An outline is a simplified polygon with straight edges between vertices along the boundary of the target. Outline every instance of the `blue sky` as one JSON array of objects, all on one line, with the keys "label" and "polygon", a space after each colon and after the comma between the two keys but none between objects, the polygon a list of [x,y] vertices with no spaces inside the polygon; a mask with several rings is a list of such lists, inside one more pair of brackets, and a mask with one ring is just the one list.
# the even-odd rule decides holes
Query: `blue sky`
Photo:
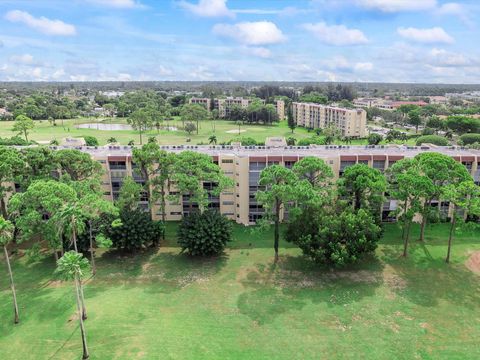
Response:
[{"label": "blue sky", "polygon": [[359,81],[457,83],[480,83],[480,23],[480,1],[401,0],[128,0],[0,0],[0,80],[38,81],[133,80],[256,80],[279,81]]}]

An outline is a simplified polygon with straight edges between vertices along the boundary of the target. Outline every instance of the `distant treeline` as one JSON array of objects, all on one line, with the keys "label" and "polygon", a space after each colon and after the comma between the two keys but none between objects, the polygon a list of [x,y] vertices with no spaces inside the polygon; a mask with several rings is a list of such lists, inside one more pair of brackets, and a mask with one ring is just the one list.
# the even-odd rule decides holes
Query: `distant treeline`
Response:
[{"label": "distant treeline", "polygon": [[291,91],[296,90],[301,90],[306,87],[326,90],[328,86],[340,84],[349,86],[355,91],[361,93],[397,93],[414,96],[443,95],[450,92],[480,91],[480,84],[431,84],[389,83],[372,83],[344,82],[340,83],[326,82],[290,82],[236,81],[131,81],[127,82],[0,82],[0,89],[4,89],[8,92],[28,93],[34,90],[50,91],[54,92],[71,90],[93,92],[112,90],[127,91],[146,89],[158,91],[174,92],[175,91],[211,93],[238,94],[248,93],[264,86],[280,88],[283,93],[276,95],[284,95],[293,98]]}]

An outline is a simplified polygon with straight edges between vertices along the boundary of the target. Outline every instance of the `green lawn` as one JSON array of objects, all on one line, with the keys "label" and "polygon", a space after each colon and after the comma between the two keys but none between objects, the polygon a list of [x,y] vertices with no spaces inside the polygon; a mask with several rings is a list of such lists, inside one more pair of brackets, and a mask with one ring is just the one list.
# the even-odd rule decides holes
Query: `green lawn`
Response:
[{"label": "green lawn", "polygon": [[[375,256],[350,269],[334,270],[318,268],[302,257],[298,249],[282,243],[280,263],[274,268],[271,234],[252,234],[248,228],[235,226],[235,239],[223,257],[205,260],[193,259],[180,255],[174,240],[175,224],[169,224],[166,241],[158,252],[152,251],[132,257],[108,252],[99,257],[97,277],[86,284],[85,293],[89,315],[86,326],[92,359],[474,359],[480,358],[480,276],[469,271],[464,264],[471,252],[480,250],[479,234],[463,234],[455,241],[452,264],[445,265],[447,225],[438,225],[428,228],[425,245],[413,242],[409,259],[400,258],[401,249],[400,232],[396,226],[389,225]],[[81,340],[76,319],[72,285],[53,280],[53,257],[47,257],[38,262],[28,263],[25,258],[13,260],[20,307],[21,323],[13,326],[13,314],[6,276],[0,278],[0,359],[79,359],[81,355]]]},{"label": "green lawn", "polygon": [[[86,135],[95,136],[99,141],[101,145],[104,145],[110,137],[114,137],[122,144],[126,145],[130,140],[134,140],[136,144],[139,144],[139,132],[131,130],[110,131],[93,129],[77,129],[75,125],[86,123],[94,123],[99,122],[110,123],[126,123],[126,119],[108,119],[104,121],[92,118],[83,118],[74,120],[65,120],[62,127],[62,121],[57,120],[57,126],[53,126],[47,121],[35,121],[36,126],[31,132],[29,138],[36,141],[50,141],[53,139],[61,140],[66,137],[81,137]],[[215,134],[219,143],[228,141],[238,136],[238,128],[233,121],[216,120],[218,121],[205,120],[200,122],[199,130],[199,134],[194,133],[190,136],[191,140],[190,144],[197,144],[201,142],[207,144],[210,136]],[[288,127],[286,121],[269,126],[259,125],[242,125],[240,129],[242,131],[240,136],[246,136],[254,138],[257,141],[265,141],[265,138],[271,136],[280,136],[287,137],[291,136],[291,131]],[[143,135],[143,140],[146,142],[148,136],[155,136],[160,144],[187,144],[186,140],[188,136],[183,130],[173,131],[162,130],[158,133],[156,129],[149,131]],[[9,121],[0,121],[0,137],[10,137],[15,134],[11,131],[14,122]],[[295,129],[294,138],[300,139],[315,134],[302,128]],[[182,128],[182,123],[177,117],[175,120],[169,121],[167,125],[179,128]]]},{"label": "green lawn", "polygon": [[[83,118],[72,120],[64,120],[62,125],[62,120],[57,120],[57,126],[52,126],[47,120],[35,121],[35,128],[30,132],[29,139],[37,141],[45,141],[49,142],[54,139],[60,141],[66,137],[80,137],[88,135],[96,137],[103,146],[111,136],[123,145],[127,145],[130,140],[134,140],[135,144],[139,145],[139,132],[131,130],[123,130],[111,131],[92,129],[79,129],[74,126],[85,123],[115,123],[126,124],[126,120],[122,118],[110,119]],[[143,141],[146,142],[149,136],[155,136],[159,144],[197,144],[201,143],[208,144],[210,135],[215,134],[219,143],[228,141],[238,136],[238,127],[233,121],[217,120],[200,121],[199,134],[194,133],[190,136],[191,142],[186,142],[188,134],[183,131],[152,130],[143,135]],[[268,126],[264,125],[242,125],[240,136],[250,137],[263,143],[266,137],[278,136],[287,138],[292,136],[298,140],[316,135],[313,131],[309,132],[303,128],[296,128],[293,135],[285,120],[280,123]],[[0,121],[0,137],[4,138],[16,135],[12,131],[13,121]],[[164,124],[182,129],[182,122],[176,116],[175,119]],[[353,139],[350,145],[364,145],[368,143],[365,139],[359,140]],[[416,143],[413,138],[407,142],[412,145]],[[335,143],[342,144],[341,140]]]}]

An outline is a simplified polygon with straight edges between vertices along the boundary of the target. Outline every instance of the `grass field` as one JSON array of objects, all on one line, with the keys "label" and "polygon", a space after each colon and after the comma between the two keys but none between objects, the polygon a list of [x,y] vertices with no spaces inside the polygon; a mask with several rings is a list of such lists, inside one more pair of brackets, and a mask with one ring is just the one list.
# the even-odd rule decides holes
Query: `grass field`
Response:
[{"label": "grass field", "polygon": [[[76,125],[87,123],[112,123],[126,124],[126,120],[120,118],[110,119],[83,118],[72,120],[64,120],[62,125],[62,120],[57,120],[57,126],[53,126],[47,121],[35,121],[36,126],[29,135],[30,140],[49,142],[54,139],[60,141],[66,137],[80,137],[88,135],[96,137],[103,146],[110,137],[115,137],[120,144],[126,145],[130,140],[134,140],[135,144],[139,145],[139,132],[131,130],[118,130],[114,131],[91,129],[77,129]],[[190,144],[197,144],[202,142],[207,145],[211,135],[215,134],[219,143],[228,141],[238,136],[238,127],[233,121],[217,120],[200,121],[199,134],[194,133],[190,136],[182,130],[174,131],[160,130],[158,133],[156,129],[143,134],[143,141],[146,142],[149,136],[155,136],[159,144],[187,144],[187,137],[191,139]],[[269,126],[263,125],[242,125],[240,136],[250,137],[262,142],[268,137],[277,136],[288,138],[292,136],[298,140],[313,136],[315,132],[309,132],[303,128],[296,128],[293,135],[287,125],[287,121],[283,121]],[[16,134],[12,133],[13,121],[0,121],[0,137],[10,137]],[[181,129],[182,123],[179,118],[164,124]],[[366,140],[352,140],[352,145],[361,144],[367,144]],[[414,145],[414,139],[408,142]]]},{"label": "grass field", "polygon": [[[455,241],[452,264],[445,265],[447,225],[437,225],[428,229],[425,245],[413,242],[409,259],[400,258],[401,248],[400,232],[396,226],[389,225],[374,258],[367,259],[357,266],[343,270],[320,269],[302,257],[298,249],[282,242],[280,263],[274,268],[271,234],[251,234],[247,228],[235,227],[235,239],[223,257],[205,260],[193,259],[180,255],[174,239],[175,225],[169,224],[166,241],[157,253],[153,251],[130,257],[108,252],[99,257],[97,276],[86,283],[85,292],[89,317],[85,324],[92,359],[480,359],[480,277],[469,270],[464,264],[470,253],[480,250],[479,234],[463,234]],[[81,340],[76,319],[74,296],[71,284],[57,281],[53,278],[54,265],[52,256],[29,264],[25,258],[13,260],[20,307],[21,323],[13,326],[11,299],[5,275],[0,280],[0,359],[81,359]]]}]

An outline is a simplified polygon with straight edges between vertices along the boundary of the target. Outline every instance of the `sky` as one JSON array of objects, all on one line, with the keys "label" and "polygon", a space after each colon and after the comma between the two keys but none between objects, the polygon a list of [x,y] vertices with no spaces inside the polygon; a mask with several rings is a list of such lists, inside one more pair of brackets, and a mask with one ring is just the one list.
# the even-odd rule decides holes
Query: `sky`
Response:
[{"label": "sky", "polygon": [[456,2],[437,0],[129,0],[0,0],[0,81],[127,81],[131,80],[264,81],[332,81],[440,83],[480,83],[480,0],[468,0]]}]

